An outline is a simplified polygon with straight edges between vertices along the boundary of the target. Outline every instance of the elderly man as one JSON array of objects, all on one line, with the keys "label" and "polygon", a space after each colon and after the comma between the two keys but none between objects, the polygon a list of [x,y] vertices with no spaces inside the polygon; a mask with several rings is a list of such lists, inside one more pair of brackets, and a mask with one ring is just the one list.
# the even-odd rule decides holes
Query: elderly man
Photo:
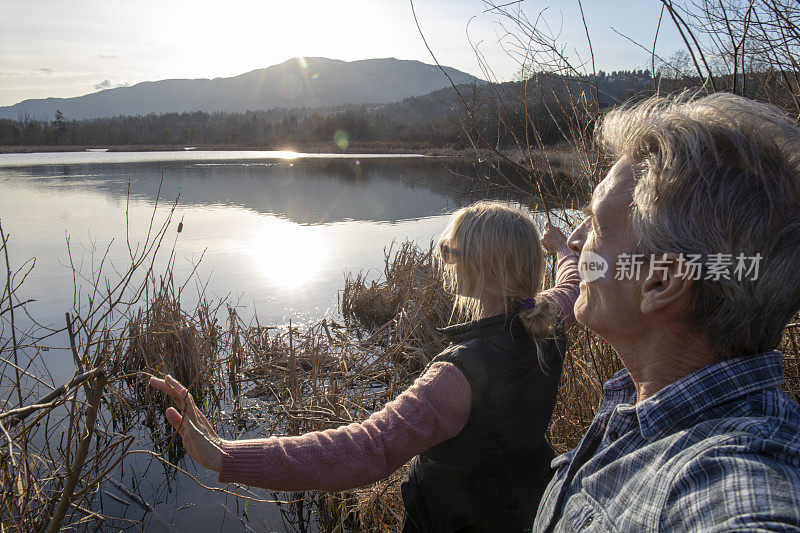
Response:
[{"label": "elderly man", "polygon": [[780,389],[783,355],[775,350],[785,326],[800,306],[800,130],[775,108],[729,94],[716,94],[702,98],[653,98],[609,113],[599,128],[599,140],[616,158],[616,163],[595,190],[585,218],[569,238],[570,247],[581,255],[582,280],[575,308],[576,319],[599,334],[615,348],[625,367],[604,385],[604,402],[578,447],[552,461],[556,472],[541,502],[533,530],[707,531],[760,530],[800,531],[800,407]]}]

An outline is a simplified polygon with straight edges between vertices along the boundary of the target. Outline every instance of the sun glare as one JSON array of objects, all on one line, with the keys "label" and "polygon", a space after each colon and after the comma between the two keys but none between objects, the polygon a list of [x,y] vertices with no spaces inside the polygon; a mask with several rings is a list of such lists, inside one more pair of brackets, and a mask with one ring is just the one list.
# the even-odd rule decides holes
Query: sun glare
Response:
[{"label": "sun glare", "polygon": [[255,262],[255,267],[271,285],[275,285],[285,289],[294,289],[314,281],[315,276],[322,270],[330,252],[328,243],[324,236],[324,226],[316,226],[300,225],[285,219],[271,218],[263,229],[254,234],[248,251]]},{"label": "sun glare", "polygon": [[289,160],[298,158],[300,154],[296,152],[288,150],[281,150],[277,151],[272,151],[270,155],[274,156],[276,158]]}]

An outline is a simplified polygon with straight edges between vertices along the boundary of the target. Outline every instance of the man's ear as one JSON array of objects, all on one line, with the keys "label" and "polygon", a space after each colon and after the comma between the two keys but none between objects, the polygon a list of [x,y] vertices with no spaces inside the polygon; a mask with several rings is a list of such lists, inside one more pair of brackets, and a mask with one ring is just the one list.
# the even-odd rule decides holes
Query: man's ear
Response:
[{"label": "man's ear", "polygon": [[645,276],[645,280],[641,286],[641,297],[640,310],[644,314],[658,311],[682,299],[687,295],[692,283],[692,279],[686,275],[685,268],[682,264],[678,254],[671,253],[667,254],[654,254],[649,262],[643,265],[642,272]]}]

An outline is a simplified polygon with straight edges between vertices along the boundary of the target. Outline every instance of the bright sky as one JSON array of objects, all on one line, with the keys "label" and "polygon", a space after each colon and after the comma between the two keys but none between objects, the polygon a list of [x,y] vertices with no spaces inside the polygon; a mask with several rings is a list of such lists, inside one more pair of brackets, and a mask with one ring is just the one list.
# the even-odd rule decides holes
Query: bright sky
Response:
[{"label": "bright sky", "polygon": [[[227,77],[275,64],[297,56],[319,56],[345,60],[387,57],[433,62],[415,26],[408,0],[292,0],[288,1],[128,0],[0,0],[0,105],[10,105],[29,98],[79,96],[99,89],[157,79]],[[441,63],[485,78],[469,40],[476,44],[498,80],[509,80],[519,69],[518,61],[506,53],[500,37],[504,32],[496,13],[487,12],[487,4],[480,0],[416,0],[414,4],[425,37]],[[657,0],[584,0],[584,9],[599,69],[612,70],[649,67],[650,55],[615,33],[611,27],[650,48],[661,11]],[[520,9],[534,22],[541,11],[553,32],[558,33],[568,55],[588,58],[584,29],[576,0],[558,3],[542,0],[528,0],[505,9]],[[665,14],[656,52],[667,57],[682,45]]]}]

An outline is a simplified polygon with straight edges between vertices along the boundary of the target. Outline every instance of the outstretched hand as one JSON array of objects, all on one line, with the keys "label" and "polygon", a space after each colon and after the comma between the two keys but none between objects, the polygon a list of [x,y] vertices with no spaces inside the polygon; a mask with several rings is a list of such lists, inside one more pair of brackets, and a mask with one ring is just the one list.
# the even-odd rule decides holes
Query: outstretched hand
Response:
[{"label": "outstretched hand", "polygon": [[205,467],[218,472],[221,470],[224,453],[221,448],[222,441],[204,415],[197,407],[189,391],[171,376],[167,375],[164,380],[154,377],[150,378],[149,385],[155,389],[168,394],[178,407],[179,411],[173,407],[169,407],[166,411],[167,420],[180,434],[185,448],[193,459]]},{"label": "outstretched hand", "polygon": [[548,222],[545,222],[544,231],[540,241],[543,248],[550,254],[555,254],[559,248],[567,242],[567,238],[559,228]]}]

